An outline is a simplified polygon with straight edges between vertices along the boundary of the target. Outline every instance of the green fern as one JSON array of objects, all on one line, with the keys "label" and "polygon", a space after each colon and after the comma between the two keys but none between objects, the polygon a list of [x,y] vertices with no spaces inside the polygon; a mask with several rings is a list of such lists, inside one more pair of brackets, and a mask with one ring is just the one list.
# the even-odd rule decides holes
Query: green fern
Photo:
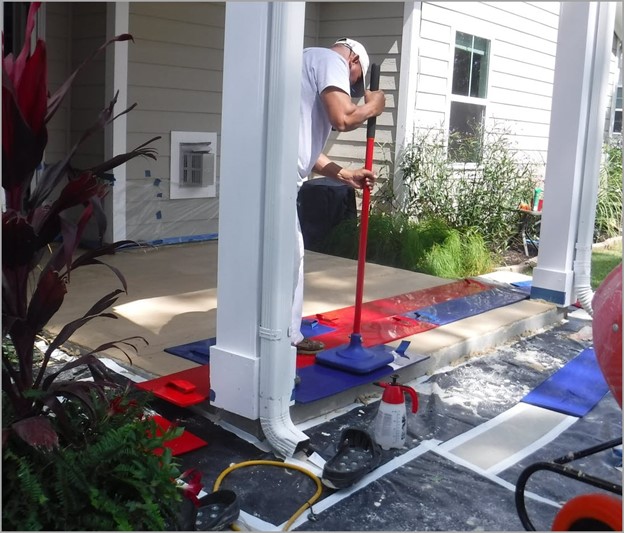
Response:
[{"label": "green fern", "polygon": [[174,481],[180,474],[178,463],[167,447],[159,457],[152,451],[164,448],[164,442],[181,434],[182,428],[171,429],[158,436],[155,421],[138,417],[143,412],[144,402],[125,404],[125,410],[112,415],[109,403],[98,406],[95,426],[80,442],[64,443],[57,449],[47,452],[23,445],[15,436],[11,436],[3,450],[3,525],[5,529],[24,530],[161,530],[172,528],[182,497]]}]

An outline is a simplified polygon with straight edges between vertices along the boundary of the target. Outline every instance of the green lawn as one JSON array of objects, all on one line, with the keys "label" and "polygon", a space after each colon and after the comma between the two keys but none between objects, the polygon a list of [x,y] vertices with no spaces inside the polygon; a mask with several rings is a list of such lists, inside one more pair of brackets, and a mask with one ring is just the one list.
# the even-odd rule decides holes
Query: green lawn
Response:
[{"label": "green lawn", "polygon": [[622,261],[622,245],[620,240],[617,244],[605,249],[595,250],[592,253],[591,278],[591,287],[595,290],[610,272],[614,268]]}]

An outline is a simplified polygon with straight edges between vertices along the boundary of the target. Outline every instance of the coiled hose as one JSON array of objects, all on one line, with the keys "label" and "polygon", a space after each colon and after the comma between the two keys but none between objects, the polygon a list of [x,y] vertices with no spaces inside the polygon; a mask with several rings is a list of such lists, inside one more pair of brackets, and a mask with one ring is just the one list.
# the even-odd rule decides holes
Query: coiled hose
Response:
[{"label": "coiled hose", "polygon": [[262,460],[252,460],[234,464],[226,469],[219,475],[214,484],[213,491],[217,491],[225,477],[233,471],[243,467],[252,466],[272,466],[292,469],[303,473],[309,477],[315,482],[317,489],[314,495],[304,503],[286,523],[282,531],[288,531],[289,529],[296,520],[306,509],[311,508],[312,504],[316,502],[322,493],[322,485],[319,478],[307,470],[299,466],[285,463],[280,461]]}]

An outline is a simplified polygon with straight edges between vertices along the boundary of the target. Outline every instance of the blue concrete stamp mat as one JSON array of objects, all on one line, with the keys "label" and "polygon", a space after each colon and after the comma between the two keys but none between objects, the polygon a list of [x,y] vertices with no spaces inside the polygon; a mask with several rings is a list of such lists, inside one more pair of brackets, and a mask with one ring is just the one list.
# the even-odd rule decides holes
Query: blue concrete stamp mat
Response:
[{"label": "blue concrete stamp mat", "polygon": [[586,347],[582,352],[525,396],[521,401],[537,406],[574,416],[583,417],[603,398],[608,391],[608,386],[597,362],[594,350]]}]

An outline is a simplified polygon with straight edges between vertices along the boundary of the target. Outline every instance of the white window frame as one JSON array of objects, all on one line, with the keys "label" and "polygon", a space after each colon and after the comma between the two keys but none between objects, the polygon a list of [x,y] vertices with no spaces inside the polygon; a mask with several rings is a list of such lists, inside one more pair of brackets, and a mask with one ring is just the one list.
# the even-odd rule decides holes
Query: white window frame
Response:
[{"label": "white window frame", "polygon": [[[614,130],[615,124],[615,115],[618,110],[621,114],[623,110],[622,107],[622,99],[624,96],[624,92],[622,88],[622,84],[618,83],[615,88],[615,90],[613,94],[613,98],[612,115],[610,126],[610,134],[612,135],[619,136],[623,135],[621,129],[619,132]],[[620,100],[620,107],[616,107],[617,103],[617,94],[618,88],[622,94]],[[622,122],[622,117],[619,121]]]},{"label": "white window frame", "polygon": [[[447,157],[448,155],[448,141],[450,133],[450,123],[451,107],[453,102],[458,102],[485,106],[483,122],[484,127],[488,122],[490,117],[490,95],[492,67],[494,54],[493,52],[495,40],[489,31],[484,31],[484,28],[478,28],[478,32],[473,28],[453,27],[451,31],[449,51],[449,70],[447,88],[447,102],[444,127],[447,144]],[[488,73],[487,84],[487,94],[486,98],[480,98],[454,94],[452,91],[454,71],[454,62],[456,41],[458,32],[463,33],[487,40],[489,41]],[[471,162],[455,162],[448,162],[454,168],[465,168],[478,167],[477,163]]]},{"label": "white window frame", "polygon": [[[199,132],[171,131],[170,156],[170,199],[177,199],[202,198],[213,198],[217,196],[217,171],[216,167],[217,151],[217,132]],[[181,145],[188,143],[198,143],[209,145],[211,151],[214,155],[213,162],[214,166],[212,170],[214,177],[213,183],[206,186],[181,186],[180,181],[180,157]]]}]

